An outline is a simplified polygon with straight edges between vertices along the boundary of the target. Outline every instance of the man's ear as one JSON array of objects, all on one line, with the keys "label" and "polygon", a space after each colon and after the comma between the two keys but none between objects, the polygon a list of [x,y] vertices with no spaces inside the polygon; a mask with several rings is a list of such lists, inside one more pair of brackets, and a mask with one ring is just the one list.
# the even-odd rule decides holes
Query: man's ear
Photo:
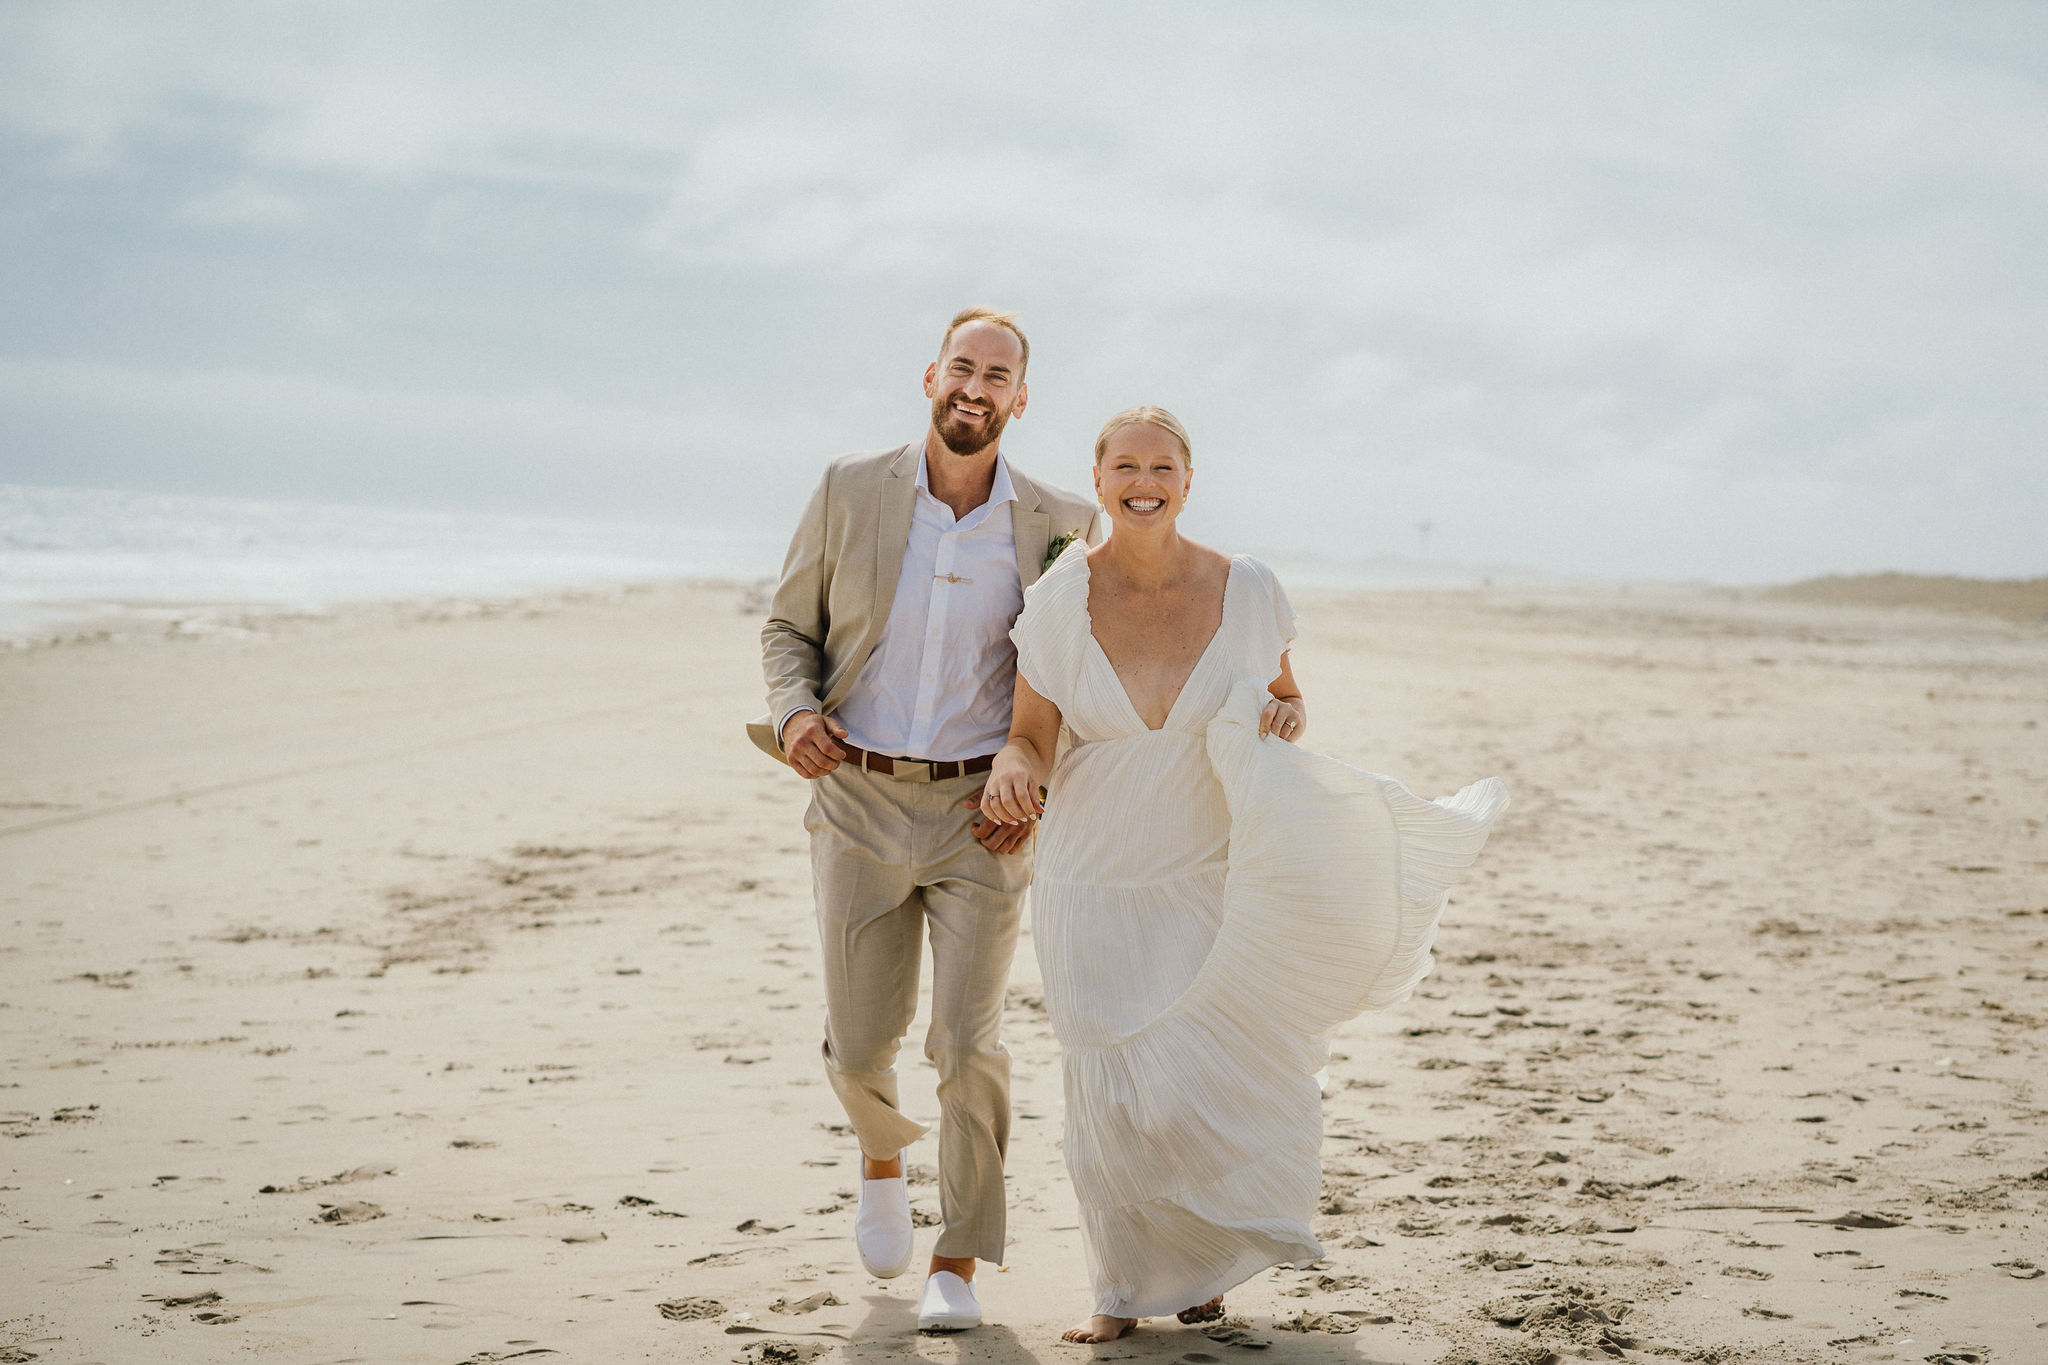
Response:
[{"label": "man's ear", "polygon": [[935,389],[938,372],[938,362],[935,360],[929,364],[925,373],[923,383],[923,389],[927,398],[935,397]]},{"label": "man's ear", "polygon": [[1028,384],[1020,382],[1018,386],[1017,395],[1011,414],[1011,420],[1021,418],[1024,414],[1028,399]]}]

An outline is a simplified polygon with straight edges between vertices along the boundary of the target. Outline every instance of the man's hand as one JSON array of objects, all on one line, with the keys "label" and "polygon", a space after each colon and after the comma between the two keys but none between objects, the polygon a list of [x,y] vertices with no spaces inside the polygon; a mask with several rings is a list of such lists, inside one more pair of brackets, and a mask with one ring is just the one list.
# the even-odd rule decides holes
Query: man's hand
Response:
[{"label": "man's hand", "polygon": [[[1033,823],[1000,824],[984,816],[974,827],[974,835],[988,850],[999,855],[1016,853],[1029,843],[1035,827]],[[961,804],[964,809],[979,811],[983,794],[978,792],[964,799]]]},{"label": "man's hand", "polygon": [[836,720],[807,709],[792,716],[783,728],[783,747],[790,766],[804,778],[814,780],[834,771],[846,757],[845,752],[834,740],[847,738],[848,731]]}]

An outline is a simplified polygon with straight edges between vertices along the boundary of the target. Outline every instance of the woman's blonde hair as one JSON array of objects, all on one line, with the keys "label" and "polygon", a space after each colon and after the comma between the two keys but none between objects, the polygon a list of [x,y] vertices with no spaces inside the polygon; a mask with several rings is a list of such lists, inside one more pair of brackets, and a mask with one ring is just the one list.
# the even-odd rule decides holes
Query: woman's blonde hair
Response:
[{"label": "woman's blonde hair", "polygon": [[1130,426],[1143,424],[1160,428],[1174,436],[1180,445],[1188,468],[1192,468],[1191,440],[1179,419],[1163,408],[1150,405],[1143,405],[1123,410],[1112,416],[1101,429],[1094,446],[1095,462],[1099,466],[1104,456],[1108,440],[1118,431]]}]

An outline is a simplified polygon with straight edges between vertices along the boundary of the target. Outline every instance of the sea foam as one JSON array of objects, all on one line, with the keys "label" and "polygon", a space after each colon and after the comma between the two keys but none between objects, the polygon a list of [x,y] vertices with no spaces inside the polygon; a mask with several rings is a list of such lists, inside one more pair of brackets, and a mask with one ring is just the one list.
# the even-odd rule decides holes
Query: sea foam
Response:
[{"label": "sea foam", "polygon": [[552,518],[0,484],[0,638],[23,639],[48,634],[54,623],[123,617],[161,617],[200,607],[314,610],[346,602],[437,597],[506,596],[544,590],[676,578],[754,579],[775,572],[782,547],[770,533],[658,521]]}]

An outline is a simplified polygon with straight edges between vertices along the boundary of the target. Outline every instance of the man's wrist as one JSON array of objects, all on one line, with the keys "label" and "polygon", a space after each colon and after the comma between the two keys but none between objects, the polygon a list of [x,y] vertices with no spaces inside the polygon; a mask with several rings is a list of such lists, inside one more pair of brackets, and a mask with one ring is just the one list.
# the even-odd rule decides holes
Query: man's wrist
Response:
[{"label": "man's wrist", "polygon": [[806,705],[792,709],[783,716],[778,724],[776,732],[778,745],[782,745],[785,732],[789,722],[799,715],[808,712],[814,712],[816,708]]}]

